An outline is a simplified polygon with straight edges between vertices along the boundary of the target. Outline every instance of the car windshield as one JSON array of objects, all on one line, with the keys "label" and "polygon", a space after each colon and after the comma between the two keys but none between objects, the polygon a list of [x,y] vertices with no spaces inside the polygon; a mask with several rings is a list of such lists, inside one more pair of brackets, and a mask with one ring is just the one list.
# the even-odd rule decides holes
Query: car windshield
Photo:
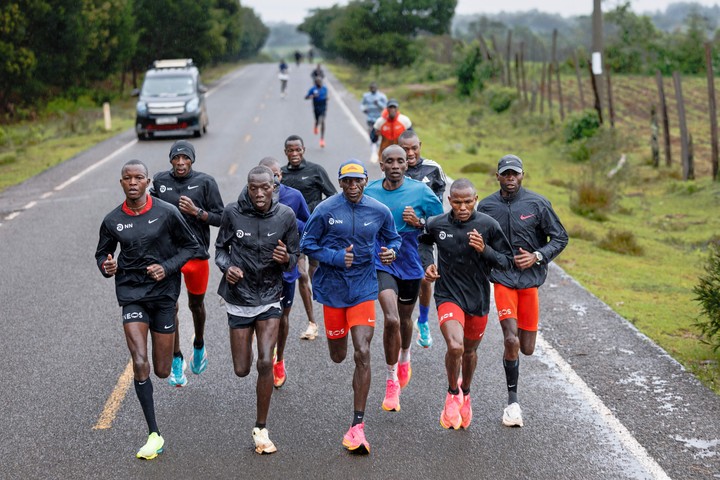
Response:
[{"label": "car windshield", "polygon": [[194,86],[192,76],[173,76],[151,77],[146,78],[143,85],[142,95],[152,97],[172,97],[188,95],[194,93]]}]

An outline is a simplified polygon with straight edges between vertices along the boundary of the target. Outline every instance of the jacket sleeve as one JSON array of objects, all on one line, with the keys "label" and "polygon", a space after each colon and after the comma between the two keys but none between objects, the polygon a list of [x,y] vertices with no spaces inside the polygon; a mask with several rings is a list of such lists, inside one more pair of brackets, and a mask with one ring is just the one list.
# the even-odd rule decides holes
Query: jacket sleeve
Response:
[{"label": "jacket sleeve", "polygon": [[296,220],[297,224],[298,234],[301,237],[304,231],[305,225],[308,220],[310,216],[310,212],[307,203],[302,195],[298,195],[298,206],[296,214]]},{"label": "jacket sleeve", "polygon": [[[545,202],[542,218],[541,225],[546,238],[542,239],[541,244],[546,244],[537,250],[543,255],[543,263],[548,263],[558,256],[565,248],[569,242],[569,238],[567,232],[549,202]],[[549,242],[547,239],[549,236]]]},{"label": "jacket sleeve", "polygon": [[427,270],[430,265],[435,263],[434,252],[434,246],[435,242],[433,236],[428,229],[428,225],[426,224],[424,231],[418,238],[419,243],[418,248],[421,260],[423,266],[423,270]]},{"label": "jacket sleeve", "polygon": [[107,260],[107,255],[112,254],[115,258],[115,252],[118,242],[109,232],[103,220],[99,233],[99,239],[95,255],[97,266],[104,277],[109,278],[112,276],[105,273],[102,267],[104,262]]},{"label": "jacket sleeve", "polygon": [[436,195],[431,188],[426,186],[424,190],[424,203],[425,215],[426,219],[433,216],[439,215],[443,213],[443,208],[442,201]]},{"label": "jacket sleeve", "polygon": [[172,209],[168,219],[168,228],[173,241],[177,248],[177,254],[160,263],[168,276],[177,273],[187,261],[193,258],[208,258],[207,252],[203,248],[182,216],[178,209]]},{"label": "jacket sleeve", "polygon": [[318,168],[319,172],[318,173],[320,182],[320,186],[322,191],[326,198],[328,198],[333,195],[337,193],[337,191],[334,185],[331,181],[328,175],[326,170],[323,168]]},{"label": "jacket sleeve", "polygon": [[389,249],[393,249],[396,253],[399,253],[402,243],[402,239],[396,229],[393,217],[389,210],[388,210],[385,215],[382,226],[379,232],[379,236],[381,240],[381,246],[384,246]]},{"label": "jacket sleeve", "polygon": [[318,261],[335,267],[342,268],[345,266],[344,259],[344,249],[335,250],[322,246],[320,242],[325,233],[324,218],[316,209],[311,215],[305,227],[300,243],[300,248],[301,252]]},{"label": "jacket sleeve", "polygon": [[492,222],[487,228],[488,233],[483,237],[486,243],[485,248],[481,255],[486,262],[493,268],[500,270],[509,270],[513,268],[514,264],[514,258],[510,244],[500,226],[495,220],[488,217]]},{"label": "jacket sleeve", "polygon": [[219,227],[221,223],[221,219],[224,208],[224,204],[216,180],[210,177],[206,191],[206,203],[207,207],[206,210],[208,217],[207,223],[212,226]]},{"label": "jacket sleeve", "polygon": [[224,274],[231,265],[230,250],[230,245],[233,238],[234,234],[230,217],[229,209],[225,208],[221,217],[221,223],[218,232],[215,244],[215,263]]},{"label": "jacket sleeve", "polygon": [[284,237],[283,242],[286,246],[287,252],[290,258],[288,264],[284,265],[283,268],[286,272],[292,270],[297,264],[299,256],[299,247],[298,224],[297,226],[295,215],[288,212],[286,219],[285,237]]}]

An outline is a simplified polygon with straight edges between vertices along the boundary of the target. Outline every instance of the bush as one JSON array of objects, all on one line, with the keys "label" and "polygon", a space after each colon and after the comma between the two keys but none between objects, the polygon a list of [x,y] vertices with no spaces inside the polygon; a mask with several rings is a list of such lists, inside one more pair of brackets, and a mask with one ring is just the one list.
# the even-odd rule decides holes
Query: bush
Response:
[{"label": "bush", "polygon": [[610,188],[590,182],[586,182],[579,185],[571,199],[570,206],[571,210],[577,214],[592,220],[603,221],[607,220],[609,211],[611,210],[614,200],[614,196],[613,192]]},{"label": "bush", "polygon": [[694,287],[692,291],[696,294],[695,300],[700,303],[701,311],[705,319],[698,319],[695,324],[705,338],[706,342],[713,346],[714,351],[720,350],[720,246],[716,245],[712,245],[710,249],[710,253],[708,261],[705,267],[706,275],[699,278],[699,284]]},{"label": "bush", "polygon": [[569,115],[565,123],[564,132],[565,142],[569,144],[575,141],[594,136],[600,127],[600,121],[596,111],[591,109],[588,109]]},{"label": "bush", "polygon": [[643,255],[644,252],[642,247],[637,244],[634,234],[628,231],[617,231],[611,230],[608,234],[597,243],[598,247],[604,250],[626,255],[633,255],[638,256]]},{"label": "bush", "polygon": [[515,89],[506,87],[494,87],[487,90],[488,103],[491,109],[497,113],[501,113],[509,109],[512,105],[514,101],[518,99],[518,94]]}]

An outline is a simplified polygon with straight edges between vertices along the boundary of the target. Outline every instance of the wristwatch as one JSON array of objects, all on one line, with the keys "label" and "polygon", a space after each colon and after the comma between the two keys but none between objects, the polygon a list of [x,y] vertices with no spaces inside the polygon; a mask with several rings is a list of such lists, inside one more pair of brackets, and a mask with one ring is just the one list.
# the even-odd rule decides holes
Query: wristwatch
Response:
[{"label": "wristwatch", "polygon": [[419,222],[420,226],[417,228],[424,228],[426,224],[426,222],[425,218],[419,218]]},{"label": "wristwatch", "polygon": [[536,262],[538,265],[542,262],[544,257],[543,256],[541,252],[537,251],[535,251],[534,254],[537,260]]},{"label": "wristwatch", "polygon": [[205,211],[201,208],[197,211],[196,217],[198,220],[202,220],[202,216]]}]

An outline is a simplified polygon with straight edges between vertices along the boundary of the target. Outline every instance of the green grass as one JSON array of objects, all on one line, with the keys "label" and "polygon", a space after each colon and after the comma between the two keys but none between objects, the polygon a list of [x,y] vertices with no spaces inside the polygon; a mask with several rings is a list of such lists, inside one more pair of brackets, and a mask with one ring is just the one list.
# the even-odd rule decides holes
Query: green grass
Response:
[{"label": "green grass", "polygon": [[[385,70],[376,78],[372,72],[360,72],[345,66],[332,65],[333,72],[359,97],[370,80],[377,80],[384,93],[399,98],[401,111],[410,117],[422,141],[424,156],[438,161],[452,178],[467,177],[474,182],[481,197],[496,190],[498,185],[493,173],[498,160],[503,154],[514,153],[524,159],[527,173],[523,185],[548,197],[571,235],[571,243],[556,262],[585,287],[661,346],[716,393],[720,393],[720,353],[713,352],[693,325],[701,311],[691,290],[702,274],[707,255],[707,244],[720,230],[720,216],[710,214],[720,207],[720,184],[712,182],[705,173],[692,182],[678,181],[680,167],[654,169],[648,165],[649,149],[635,137],[649,134],[649,129],[640,116],[619,117],[616,124],[622,152],[627,154],[628,162],[613,182],[604,179],[603,165],[597,166],[595,173],[589,173],[587,164],[571,161],[564,151],[563,132],[556,105],[553,119],[527,113],[515,105],[501,115],[493,112],[483,95],[462,99],[453,93],[451,79],[415,88],[398,82],[414,73]],[[612,188],[616,200],[603,223],[572,213],[570,206],[576,188],[588,178]],[[614,253],[600,247],[615,232],[630,232],[642,255]],[[691,79],[683,85],[686,95],[697,101],[704,85],[699,79]],[[707,172],[709,168],[704,142],[698,142],[701,146],[696,152],[696,172]],[[620,92],[631,91],[635,84],[654,85],[651,79],[619,78],[615,82],[625,87]],[[633,112],[630,98],[620,97],[615,99],[622,105],[621,112]],[[698,132],[702,123],[702,114],[694,114],[691,123]],[[424,92],[443,91],[441,101]],[[573,88],[569,80],[564,92]]]}]

